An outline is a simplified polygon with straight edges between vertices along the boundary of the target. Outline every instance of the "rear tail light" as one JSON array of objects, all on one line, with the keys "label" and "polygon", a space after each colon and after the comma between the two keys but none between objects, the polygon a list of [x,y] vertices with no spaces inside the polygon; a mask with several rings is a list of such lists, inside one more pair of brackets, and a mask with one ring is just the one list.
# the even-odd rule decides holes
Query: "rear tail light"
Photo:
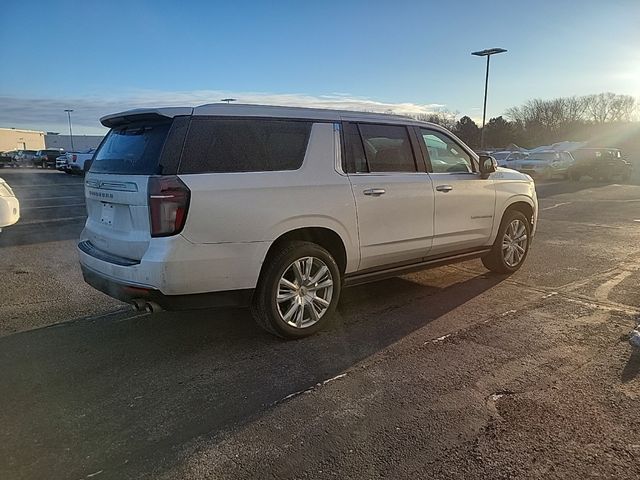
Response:
[{"label": "rear tail light", "polygon": [[190,199],[190,191],[186,185],[176,176],[151,176],[148,185],[149,205],[151,237],[161,237],[174,235],[180,233],[184,226],[186,220]]},{"label": "rear tail light", "polygon": [[77,155],[72,155],[72,162],[76,162],[77,158]]}]

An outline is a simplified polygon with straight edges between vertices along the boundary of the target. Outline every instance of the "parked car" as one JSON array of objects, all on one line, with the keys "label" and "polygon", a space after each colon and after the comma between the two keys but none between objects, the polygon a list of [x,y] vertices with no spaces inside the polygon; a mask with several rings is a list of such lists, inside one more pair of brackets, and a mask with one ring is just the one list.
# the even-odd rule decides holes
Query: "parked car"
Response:
[{"label": "parked car", "polygon": [[6,181],[0,178],[0,231],[5,227],[15,224],[20,218],[19,202],[11,188]]},{"label": "parked car", "polygon": [[35,166],[35,156],[37,152],[34,150],[18,150],[14,155],[14,160],[18,166],[27,167],[31,167]]},{"label": "parked car", "polygon": [[0,168],[4,168],[6,166],[16,166],[14,156],[16,152],[14,149],[14,151],[10,151],[0,152]]},{"label": "parked car", "polygon": [[278,336],[294,338],[312,334],[328,321],[338,302],[342,288],[426,268],[479,257],[489,270],[511,274],[523,265],[535,230],[538,208],[534,183],[529,176],[497,166],[492,156],[478,156],[449,131],[437,125],[398,116],[300,108],[216,104],[190,108],[141,109],[104,116],[100,122],[111,129],[96,153],[84,183],[88,217],[77,249],[85,281],[106,294],[149,310],[237,304],[249,304],[257,323]]},{"label": "parked car", "polygon": [[497,151],[490,154],[492,156],[497,160],[499,166],[511,168],[510,162],[517,160],[525,160],[528,158],[529,154],[525,152],[515,151]]},{"label": "parked car", "polygon": [[576,160],[569,170],[569,174],[572,179],[577,181],[583,176],[588,176],[596,180],[603,180],[608,181],[615,177],[617,177],[624,181],[628,180],[632,173],[632,165],[623,157],[622,153],[619,149],[611,148],[579,148],[572,153]]},{"label": "parked car", "polygon": [[66,169],[67,173],[77,174],[84,175],[89,169],[91,165],[91,161],[95,152],[95,149],[91,148],[83,152],[72,152],[67,155],[67,165]]},{"label": "parked car", "polygon": [[56,169],[60,171],[64,171],[68,173],[68,161],[68,153],[64,153],[56,158]]},{"label": "parked car", "polygon": [[34,164],[43,168],[55,168],[56,164],[56,158],[61,155],[65,151],[58,149],[48,149],[46,150],[38,150],[34,157]]},{"label": "parked car", "polygon": [[575,162],[575,160],[570,152],[562,151],[542,151],[540,152],[530,152],[526,158],[510,162],[509,166],[516,170],[530,175],[535,178],[551,179],[559,176],[566,179],[569,175],[569,169]]}]

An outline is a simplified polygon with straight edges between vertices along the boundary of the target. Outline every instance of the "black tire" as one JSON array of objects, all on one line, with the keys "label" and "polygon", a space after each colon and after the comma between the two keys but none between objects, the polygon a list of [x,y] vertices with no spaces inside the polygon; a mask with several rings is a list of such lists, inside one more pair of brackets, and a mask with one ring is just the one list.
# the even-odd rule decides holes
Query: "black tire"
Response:
[{"label": "black tire", "polygon": [[[515,210],[508,210],[503,217],[497,236],[491,251],[481,259],[486,268],[494,272],[504,274],[511,274],[518,270],[522,265],[527,257],[531,241],[531,225],[530,221],[522,212]],[[526,233],[526,244],[524,248],[524,254],[520,260],[514,265],[510,265],[506,262],[503,247],[503,242],[507,229],[515,220],[519,220],[524,225]]]},{"label": "black tire", "polygon": [[[341,275],[337,264],[329,252],[317,244],[304,241],[294,241],[283,245],[267,259],[254,293],[251,308],[251,312],[257,324],[270,333],[283,338],[294,339],[306,337],[315,333],[326,325],[332,317],[340,297],[341,287]],[[294,262],[305,257],[313,257],[320,260],[329,270],[333,284],[331,298],[328,306],[320,318],[314,323],[306,327],[298,327],[292,326],[285,321],[280,313],[276,299],[278,292],[280,279]],[[303,314],[308,311],[303,308]]]}]

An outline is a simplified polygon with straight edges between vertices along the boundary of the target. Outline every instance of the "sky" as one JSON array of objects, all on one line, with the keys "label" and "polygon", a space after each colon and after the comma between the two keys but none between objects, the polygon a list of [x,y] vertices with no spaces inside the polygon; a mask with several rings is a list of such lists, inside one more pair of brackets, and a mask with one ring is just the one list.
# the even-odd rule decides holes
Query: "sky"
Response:
[{"label": "sky", "polygon": [[4,0],[0,20],[0,126],[62,132],[68,130],[65,108],[73,109],[74,134],[104,133],[99,116],[139,106],[199,105],[232,96],[240,102],[324,107],[402,113],[426,113],[445,109],[481,121],[486,61],[469,53],[489,47],[507,48],[508,52],[491,58],[488,119],[530,99],[587,94],[608,91],[640,97],[640,0],[514,0],[330,1],[188,1],[143,0],[75,1]]}]

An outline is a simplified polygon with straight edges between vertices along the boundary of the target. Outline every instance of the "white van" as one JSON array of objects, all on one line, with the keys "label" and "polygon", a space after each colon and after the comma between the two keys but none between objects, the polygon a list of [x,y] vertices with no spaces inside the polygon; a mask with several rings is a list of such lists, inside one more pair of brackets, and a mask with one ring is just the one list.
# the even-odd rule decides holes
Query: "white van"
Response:
[{"label": "white van", "polygon": [[503,273],[515,272],[525,260],[535,231],[538,207],[534,184],[528,175],[497,167],[491,156],[478,156],[451,133],[436,125],[398,116],[340,111],[267,106],[214,104],[190,108],[165,108],[133,110],[106,116],[100,122],[111,129],[96,152],[85,182],[88,217],[78,248],[85,281],[103,292],[148,310],[248,304],[260,326],[282,337],[302,337],[320,329],[336,307],[342,288],[416,270],[479,257],[489,269]]}]

